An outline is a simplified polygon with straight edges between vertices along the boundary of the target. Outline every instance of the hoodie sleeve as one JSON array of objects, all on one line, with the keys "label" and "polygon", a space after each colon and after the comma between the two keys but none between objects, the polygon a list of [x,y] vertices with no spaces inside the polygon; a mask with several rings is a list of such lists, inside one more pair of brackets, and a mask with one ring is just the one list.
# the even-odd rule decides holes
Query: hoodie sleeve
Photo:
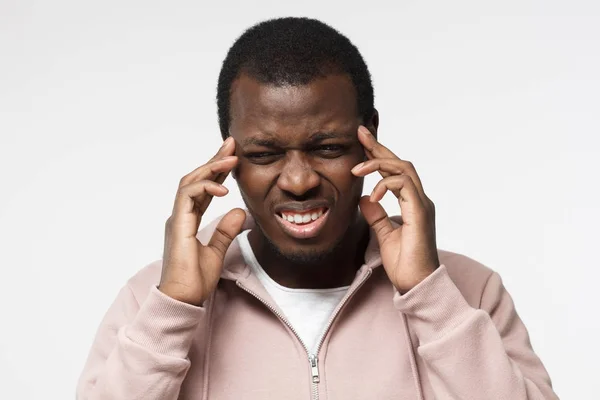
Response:
[{"label": "hoodie sleeve", "polygon": [[543,400],[558,399],[552,388],[550,377],[531,346],[527,330],[516,312],[513,301],[501,282],[500,276],[494,272],[490,275],[484,288],[479,310],[470,306],[449,276],[443,264],[431,275],[410,291],[403,295],[395,291],[394,304],[397,309],[405,314],[419,341],[418,353],[424,361],[428,377],[436,399],[478,399]]},{"label": "hoodie sleeve", "polygon": [[187,356],[197,327],[205,317],[205,309],[174,300],[152,286],[148,295],[140,306],[136,300],[129,286],[125,286],[107,311],[99,327],[82,373],[77,386],[76,399],[81,400],[141,400],[176,400],[184,378],[190,366],[190,362]]}]

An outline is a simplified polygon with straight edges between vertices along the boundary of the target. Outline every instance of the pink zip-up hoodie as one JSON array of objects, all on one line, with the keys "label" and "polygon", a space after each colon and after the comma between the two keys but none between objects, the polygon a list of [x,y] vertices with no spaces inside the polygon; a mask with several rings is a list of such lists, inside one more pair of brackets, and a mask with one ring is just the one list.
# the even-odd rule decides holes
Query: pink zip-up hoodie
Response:
[{"label": "pink zip-up hoodie", "polygon": [[[278,307],[244,261],[237,241],[233,242],[226,255],[224,268],[217,289],[201,308],[174,300],[157,290],[161,272],[161,259],[149,264],[127,282],[102,320],[77,387],[77,400],[226,400],[265,400],[437,399],[484,400],[557,399],[547,372],[532,349],[527,331],[497,273],[465,256],[439,249],[440,268],[406,294],[399,295],[382,269],[376,237],[372,233],[363,264],[347,293],[331,317],[316,354],[310,355]],[[216,226],[216,220],[196,235],[202,243],[207,243]],[[252,218],[248,216],[243,230],[255,226]]]}]

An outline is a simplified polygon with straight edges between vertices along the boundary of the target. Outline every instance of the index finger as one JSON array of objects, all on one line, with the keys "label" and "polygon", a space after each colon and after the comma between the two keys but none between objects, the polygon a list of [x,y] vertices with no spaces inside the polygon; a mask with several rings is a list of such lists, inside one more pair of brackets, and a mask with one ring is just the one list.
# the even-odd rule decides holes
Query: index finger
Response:
[{"label": "index finger", "polygon": [[208,161],[212,161],[223,157],[230,156],[234,155],[235,151],[235,142],[231,136],[229,136],[222,144],[217,153]]},{"label": "index finger", "polygon": [[205,176],[207,167],[213,163],[226,157],[233,156],[235,152],[235,143],[232,137],[228,137],[223,143],[215,155],[207,162],[188,173],[184,179],[185,183],[192,182],[200,178],[213,180],[222,184],[230,170],[227,170],[224,174],[223,171],[216,172],[211,170],[211,175]]},{"label": "index finger", "polygon": [[393,158],[400,159],[393,152],[386,147],[380,143],[376,139],[367,128],[361,125],[358,130],[358,136],[359,140],[365,149],[365,153],[369,159],[378,158]]}]

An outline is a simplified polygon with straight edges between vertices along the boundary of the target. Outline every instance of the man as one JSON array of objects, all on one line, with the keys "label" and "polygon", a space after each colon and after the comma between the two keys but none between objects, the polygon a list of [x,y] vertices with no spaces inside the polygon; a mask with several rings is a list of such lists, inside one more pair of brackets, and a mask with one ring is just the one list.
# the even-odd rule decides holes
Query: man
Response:
[{"label": "man", "polygon": [[[219,76],[217,100],[223,145],[211,160],[182,178],[166,228],[163,259],[148,265],[127,282],[101,323],[78,386],[78,399],[478,399],[556,399],[548,374],[530,346],[528,335],[497,273],[464,256],[436,248],[434,205],[427,196],[415,168],[377,141],[378,113],[374,108],[371,78],[361,55],[346,37],[319,21],[301,18],[288,18],[265,21],[246,31],[231,47]],[[222,183],[231,171],[237,182],[247,210],[235,209],[198,232],[202,216],[213,199],[228,194]],[[402,217],[390,219],[378,202],[388,190],[397,196]],[[362,198],[363,177],[377,171],[382,177],[371,194]]]}]

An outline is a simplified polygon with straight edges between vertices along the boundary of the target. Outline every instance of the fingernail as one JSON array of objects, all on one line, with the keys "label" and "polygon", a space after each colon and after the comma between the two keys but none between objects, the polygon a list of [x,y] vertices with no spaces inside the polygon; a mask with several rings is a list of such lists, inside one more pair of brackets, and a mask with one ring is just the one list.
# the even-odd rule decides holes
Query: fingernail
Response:
[{"label": "fingernail", "polygon": [[359,164],[358,164],[354,167],[352,168],[352,172],[356,172],[361,169],[363,168],[364,164],[364,162],[363,162]]},{"label": "fingernail", "polygon": [[365,127],[361,125],[359,128],[359,131],[366,135],[371,135],[371,132]]}]

